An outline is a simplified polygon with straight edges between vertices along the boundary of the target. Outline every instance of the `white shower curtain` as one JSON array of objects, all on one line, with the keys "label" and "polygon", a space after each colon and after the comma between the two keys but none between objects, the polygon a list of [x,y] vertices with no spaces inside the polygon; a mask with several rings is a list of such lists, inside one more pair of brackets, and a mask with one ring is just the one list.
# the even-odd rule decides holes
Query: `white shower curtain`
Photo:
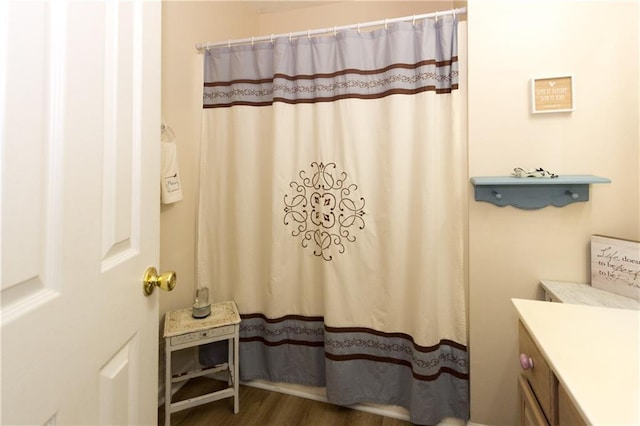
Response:
[{"label": "white shower curtain", "polygon": [[466,156],[458,91],[457,18],[446,16],[414,23],[399,23],[371,32],[346,31],[326,37],[278,38],[271,43],[209,49],[205,56],[205,75],[198,228],[198,284],[210,286],[215,301],[235,300],[242,315],[240,372],[242,380],[261,379],[326,387],[329,401],[342,405],[369,402],[406,406],[414,424],[434,424],[447,415],[468,419],[468,356],[466,347],[464,225],[466,202]]}]

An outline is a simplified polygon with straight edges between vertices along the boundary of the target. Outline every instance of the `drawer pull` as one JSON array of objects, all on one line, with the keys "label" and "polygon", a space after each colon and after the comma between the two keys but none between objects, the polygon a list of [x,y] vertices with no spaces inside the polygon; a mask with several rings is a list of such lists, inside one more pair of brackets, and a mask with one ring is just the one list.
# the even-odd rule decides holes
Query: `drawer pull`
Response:
[{"label": "drawer pull", "polygon": [[524,354],[520,354],[520,364],[522,368],[522,369],[526,370],[531,369],[534,367],[534,363],[532,358],[527,355],[523,353]]}]

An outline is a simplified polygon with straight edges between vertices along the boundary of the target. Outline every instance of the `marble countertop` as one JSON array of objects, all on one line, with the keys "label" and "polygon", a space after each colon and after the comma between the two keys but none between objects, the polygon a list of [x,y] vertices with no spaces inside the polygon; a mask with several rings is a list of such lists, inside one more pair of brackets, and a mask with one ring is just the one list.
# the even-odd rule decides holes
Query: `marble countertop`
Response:
[{"label": "marble countertop", "polygon": [[530,300],[512,299],[520,318],[579,411],[588,422],[595,425],[640,425],[640,311]]},{"label": "marble countertop", "polygon": [[546,280],[541,280],[540,284],[545,291],[554,299],[567,303],[588,305],[627,309],[640,309],[640,303],[636,300],[596,288],[588,284],[565,282]]}]

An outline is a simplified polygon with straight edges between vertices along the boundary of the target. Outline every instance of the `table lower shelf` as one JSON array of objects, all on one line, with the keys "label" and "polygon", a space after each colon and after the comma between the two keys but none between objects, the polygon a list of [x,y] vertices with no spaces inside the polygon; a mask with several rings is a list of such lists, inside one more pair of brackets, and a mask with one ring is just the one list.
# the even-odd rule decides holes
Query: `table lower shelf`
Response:
[{"label": "table lower shelf", "polygon": [[173,413],[197,406],[203,404],[231,397],[235,395],[233,387],[228,388],[220,390],[214,392],[183,400],[169,403],[169,413]]},{"label": "table lower shelf", "polygon": [[169,405],[169,412],[172,413],[203,404],[235,396],[233,379],[234,377],[232,367],[227,363],[211,367],[207,367],[200,369],[171,376],[171,383],[177,383],[184,382],[194,378],[210,375],[222,372],[226,373],[227,377],[227,388],[218,390],[194,397],[178,401],[171,401]]},{"label": "table lower shelf", "polygon": [[233,379],[233,375],[230,367],[227,362],[213,367],[208,367],[196,370],[178,374],[172,376],[171,381],[173,383],[177,383],[188,380],[194,378],[216,373],[224,371],[228,373],[229,379],[232,384]]}]

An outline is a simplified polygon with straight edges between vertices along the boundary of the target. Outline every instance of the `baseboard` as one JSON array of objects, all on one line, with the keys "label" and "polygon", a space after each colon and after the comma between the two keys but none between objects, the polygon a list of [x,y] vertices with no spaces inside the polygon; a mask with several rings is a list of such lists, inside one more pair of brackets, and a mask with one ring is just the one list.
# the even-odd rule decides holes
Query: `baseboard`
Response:
[{"label": "baseboard", "polygon": [[[286,384],[274,383],[260,380],[256,381],[240,382],[244,385],[264,389],[270,391],[282,393],[294,396],[313,400],[321,402],[329,403],[326,397],[326,393],[324,388],[318,388],[302,386],[291,386]],[[408,413],[405,409],[401,407],[369,404],[356,404],[348,407],[356,410],[392,418],[405,421],[410,421]]]},{"label": "baseboard", "polygon": [[[296,385],[292,385],[284,383],[275,383],[262,380],[257,380],[253,381],[241,382],[244,385],[281,393],[322,402],[329,403],[326,397],[326,392],[325,388]],[[356,410],[409,422],[410,418],[408,411],[402,407],[397,406],[373,404],[355,404],[348,407]],[[442,426],[465,426],[465,421],[455,418],[445,418],[437,425]],[[488,426],[479,424],[467,423],[466,426]]]}]

